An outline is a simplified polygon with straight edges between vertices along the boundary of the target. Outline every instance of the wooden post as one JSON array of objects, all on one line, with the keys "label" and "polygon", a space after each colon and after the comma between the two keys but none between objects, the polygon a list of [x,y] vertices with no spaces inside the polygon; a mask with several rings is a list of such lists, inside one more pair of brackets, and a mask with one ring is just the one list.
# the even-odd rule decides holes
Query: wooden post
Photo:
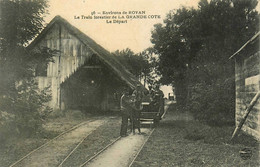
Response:
[{"label": "wooden post", "polygon": [[238,126],[236,127],[232,135],[231,141],[232,140],[237,136],[239,132],[246,120],[250,112],[259,98],[260,96],[260,91],[258,91],[256,95],[254,97],[250,103],[250,104],[246,110],[244,115]]}]

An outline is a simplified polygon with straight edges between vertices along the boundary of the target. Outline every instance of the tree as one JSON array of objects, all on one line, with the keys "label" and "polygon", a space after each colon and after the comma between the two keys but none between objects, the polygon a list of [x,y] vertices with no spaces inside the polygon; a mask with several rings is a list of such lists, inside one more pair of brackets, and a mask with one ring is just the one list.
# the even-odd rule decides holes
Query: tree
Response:
[{"label": "tree", "polygon": [[151,41],[154,45],[154,48],[159,56],[159,61],[158,70],[162,75],[161,82],[164,84],[173,84],[176,88],[176,95],[178,103],[184,103],[187,95],[187,88],[186,77],[188,68],[197,51],[200,49],[200,38],[196,37],[199,32],[198,27],[194,21],[194,18],[197,17],[197,11],[193,9],[182,8],[175,11],[177,12],[170,11],[166,17],[164,21],[165,25],[159,24],[155,25],[152,33],[152,37]]},{"label": "tree", "polygon": [[155,53],[155,50],[151,47],[150,47],[139,53],[139,56],[143,57],[142,72],[142,76],[144,80],[144,85],[148,84],[146,85],[150,86],[155,87],[156,84],[158,84],[160,78],[160,74],[158,70],[157,71],[158,61],[158,57]]},{"label": "tree", "polygon": [[169,13],[164,21],[164,25],[156,25],[152,33],[152,42],[156,51],[159,56],[159,65],[158,69],[162,75],[162,82],[175,84],[176,90],[176,99],[187,107],[189,103],[189,109],[197,114],[198,118],[209,122],[213,119],[219,120],[223,114],[230,118],[234,115],[234,63],[228,60],[229,56],[237,50],[244,43],[254,35],[258,31],[259,23],[259,16],[255,8],[257,4],[257,0],[213,0],[209,1],[205,0],[201,0],[198,5],[198,9],[188,8],[183,7],[174,12],[172,11]]},{"label": "tree", "polygon": [[149,74],[149,64],[146,56],[143,51],[143,53],[136,54],[131,50],[128,48],[121,51],[118,50],[114,52],[114,53],[122,64],[133,74],[141,81],[144,77],[145,79],[147,75],[148,72]]},{"label": "tree", "polygon": [[0,55],[1,75],[4,80],[0,80],[7,86],[10,85],[10,89],[6,89],[4,86],[4,90],[13,90],[17,80],[23,79],[26,77],[31,77],[33,74],[33,65],[38,61],[40,56],[39,52],[43,53],[42,57],[47,56],[46,61],[50,61],[51,54],[49,54],[47,49],[29,52],[24,46],[30,41],[42,30],[43,26],[43,17],[46,12],[47,2],[46,0],[29,1],[23,0],[8,0],[4,1],[0,1],[1,12],[0,19],[1,28],[0,31],[0,47],[1,45]]},{"label": "tree", "polygon": [[33,1],[21,0],[5,0],[0,2],[0,26],[0,70],[0,112],[6,112],[14,115],[14,128],[19,131],[28,129],[29,128],[37,128],[41,121],[41,116],[40,112],[50,111],[44,104],[50,100],[50,96],[44,91],[38,90],[34,79],[35,67],[40,63],[44,62],[46,63],[50,61],[55,51],[52,51],[47,48],[42,48],[31,50],[27,50],[25,46],[43,29],[43,17],[47,11],[46,12],[47,4],[47,0],[37,0]]}]

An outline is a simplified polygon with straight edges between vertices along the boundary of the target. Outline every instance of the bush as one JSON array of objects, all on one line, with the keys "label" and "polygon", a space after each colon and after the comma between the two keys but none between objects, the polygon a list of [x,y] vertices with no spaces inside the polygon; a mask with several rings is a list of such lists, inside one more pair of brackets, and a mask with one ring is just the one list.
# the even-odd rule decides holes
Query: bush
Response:
[{"label": "bush", "polygon": [[5,112],[12,115],[12,119],[4,120],[5,122],[2,128],[2,132],[7,135],[5,131],[13,133],[13,135],[17,134],[22,135],[27,137],[30,136],[42,128],[42,124],[47,115],[53,110],[46,105],[51,99],[51,97],[49,94],[47,89],[41,90],[38,89],[38,86],[34,79],[27,79],[21,81],[17,84],[16,88],[13,92],[13,96],[7,96],[5,95],[0,97],[0,111]]},{"label": "bush", "polygon": [[235,97],[234,88],[234,84],[232,84],[232,81],[224,82],[219,81],[219,82],[210,85],[208,84],[203,83],[199,83],[190,87],[190,94],[189,98],[188,107],[189,111],[193,114],[194,118],[204,122],[210,125],[216,125],[218,126],[230,124],[234,124],[235,106]]}]

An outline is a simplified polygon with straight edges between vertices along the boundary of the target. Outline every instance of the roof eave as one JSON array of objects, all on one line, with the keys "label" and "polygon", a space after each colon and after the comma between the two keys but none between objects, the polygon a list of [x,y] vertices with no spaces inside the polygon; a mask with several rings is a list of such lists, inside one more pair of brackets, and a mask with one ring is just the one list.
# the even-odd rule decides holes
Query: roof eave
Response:
[{"label": "roof eave", "polygon": [[238,55],[243,49],[244,51],[244,47],[245,49],[248,45],[249,44],[256,40],[256,38],[257,40],[260,34],[260,31],[257,33],[249,40],[239,49],[232,55],[228,58],[231,59]]}]

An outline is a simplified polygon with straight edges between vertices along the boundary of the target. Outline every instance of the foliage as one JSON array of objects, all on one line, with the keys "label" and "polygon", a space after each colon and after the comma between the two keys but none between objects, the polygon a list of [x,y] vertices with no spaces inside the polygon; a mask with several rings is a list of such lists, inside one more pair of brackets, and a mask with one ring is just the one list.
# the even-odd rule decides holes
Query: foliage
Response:
[{"label": "foliage", "polygon": [[114,53],[122,64],[133,74],[138,78],[139,78],[139,80],[144,82],[144,86],[148,85],[154,87],[154,85],[159,84],[160,73],[157,69],[158,63],[158,56],[156,55],[156,51],[154,48],[150,47],[141,52],[136,54],[128,48],[121,51],[118,50],[114,52]]},{"label": "foliage", "polygon": [[[201,120],[202,121],[210,125],[222,126],[225,125],[233,125],[234,123],[234,106],[235,100],[233,95],[232,97],[234,87],[234,83],[233,80],[229,80],[225,85],[224,87],[222,83],[221,84],[221,80],[219,80],[220,83],[211,84],[211,85],[204,83],[199,83],[191,87],[190,90],[189,100],[187,104],[188,109],[193,113],[195,119]],[[231,82],[233,83],[228,83]]]},{"label": "foliage", "polygon": [[26,136],[31,135],[31,133],[35,132],[40,129],[42,123],[46,117],[52,110],[52,109],[45,105],[45,104],[51,100],[51,97],[48,91],[48,88],[41,90],[38,89],[38,85],[33,78],[25,79],[20,81],[16,87],[17,95],[12,97],[10,96],[0,96],[1,103],[0,105],[1,111],[5,111],[14,116],[10,121],[14,124],[10,128],[18,133]]},{"label": "foliage", "polygon": [[145,54],[145,50],[143,53],[136,54],[131,50],[128,48],[121,51],[118,50],[114,52],[114,53],[122,64],[133,74],[141,80],[141,79],[146,77],[149,74],[150,70],[150,66],[148,60],[148,55]]},{"label": "foliage", "polygon": [[24,0],[5,0],[0,2],[1,4],[1,30],[0,32],[1,36],[2,44],[7,45],[22,45],[26,44],[35,37],[36,33],[37,35],[43,27],[43,17],[46,12],[46,8],[48,7],[47,2],[46,0],[36,0],[32,1]]},{"label": "foliage", "polygon": [[[1,28],[0,31],[0,68],[1,66],[0,72],[1,78],[5,78],[1,82],[1,92],[6,91],[13,91],[15,86],[15,82],[26,77],[31,77],[34,71],[33,71],[35,63],[40,60],[39,57],[43,58],[47,56],[46,62],[50,56],[51,57],[46,49],[39,49],[36,51],[28,51],[23,47],[30,41],[42,30],[43,26],[43,18],[45,11],[46,13],[47,1],[45,0],[30,1],[22,0],[18,0],[12,1],[9,0],[5,1],[0,1],[1,12],[0,19]],[[43,54],[40,53],[43,52]]]},{"label": "foliage", "polygon": [[152,47],[145,49],[144,51],[139,53],[139,56],[143,57],[144,61],[142,71],[142,77],[144,80],[144,86],[147,82],[148,86],[156,87],[154,86],[157,85],[160,77],[160,74],[156,68],[158,64],[158,56],[156,56],[155,51]]},{"label": "foliage", "polygon": [[157,70],[161,73],[162,77],[161,82],[174,85],[176,89],[177,103],[185,105],[201,120],[208,120],[215,119],[220,120],[224,117],[234,116],[234,98],[235,94],[234,83],[234,63],[228,59],[237,49],[257,32],[259,24],[258,13],[255,9],[257,4],[257,0],[201,0],[198,5],[198,9],[188,8],[183,7],[175,11],[170,11],[166,17],[163,24],[156,24],[152,33],[152,42],[156,51],[159,56],[159,61]]},{"label": "foliage", "polygon": [[43,29],[43,17],[46,12],[47,2],[46,0],[27,1],[27,0],[8,0],[4,1],[0,1],[0,12],[1,10],[0,21],[1,26],[0,33],[0,90],[0,112],[6,112],[14,116],[12,120],[13,127],[18,132],[22,133],[35,131],[40,126],[45,114],[51,110],[44,105],[50,100],[50,96],[46,90],[38,90],[36,81],[33,78],[35,73],[35,69],[38,64],[45,63],[45,64],[52,60],[52,56],[57,51],[52,51],[47,48],[38,48],[31,51],[24,47]]}]

